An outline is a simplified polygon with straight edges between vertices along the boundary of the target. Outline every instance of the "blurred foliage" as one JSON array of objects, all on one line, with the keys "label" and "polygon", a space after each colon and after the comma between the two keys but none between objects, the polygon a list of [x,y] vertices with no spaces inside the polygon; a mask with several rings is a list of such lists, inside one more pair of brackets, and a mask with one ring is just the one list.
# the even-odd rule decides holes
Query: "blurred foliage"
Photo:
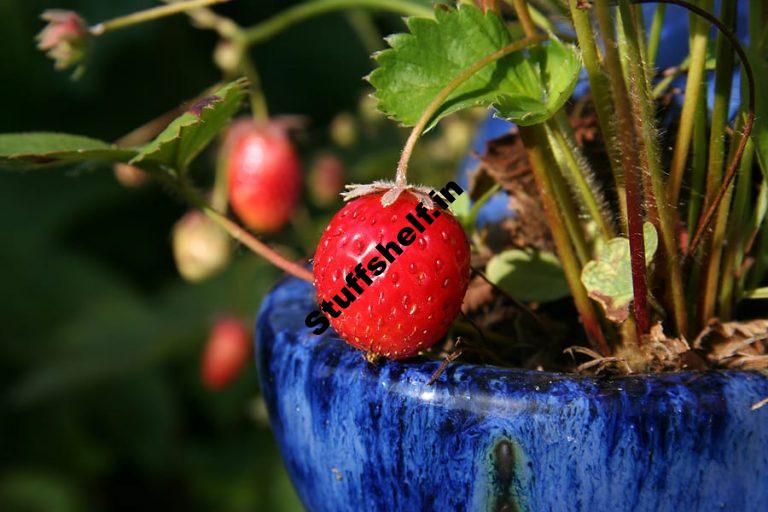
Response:
[{"label": "blurred foliage", "polygon": [[[0,260],[0,511],[96,511],[145,510],[289,511],[301,509],[279,457],[258,392],[257,374],[253,366],[233,385],[218,394],[204,390],[199,380],[199,359],[208,329],[217,315],[232,313],[253,320],[261,299],[280,274],[241,248],[227,271],[197,286],[182,282],[173,265],[169,232],[186,207],[154,184],[131,190],[120,187],[109,169],[83,166],[23,173],[0,172],[0,231],[4,240]],[[0,3],[0,29],[5,44],[0,66],[0,94],[5,98],[0,133],[33,130],[63,131],[111,141],[197,94],[221,78],[210,58],[217,40],[211,33],[195,30],[183,15],[120,31],[99,40],[85,75],[77,83],[52,69],[51,62],[35,49],[34,36],[42,28],[38,13],[47,8],[73,8],[92,23],[151,6],[150,0],[75,1],[5,0]],[[299,113],[311,122],[300,141],[305,161],[330,148],[346,162],[349,182],[376,179],[391,175],[405,132],[373,112],[362,77],[371,71],[365,44],[348,44],[357,37],[349,18],[336,13],[306,23],[253,50],[273,113]],[[413,163],[413,177],[437,186],[447,177],[468,142],[472,114],[449,120],[420,146]],[[311,255],[316,239],[338,203],[324,210],[308,202],[289,230],[269,240],[294,256]],[[228,3],[220,9],[246,26],[286,7],[284,0]],[[333,142],[333,120],[343,115],[357,135],[343,148]],[[210,183],[215,156],[210,151],[197,160],[191,171],[201,184]],[[375,26],[384,33],[403,29],[397,16],[374,16]]]}]

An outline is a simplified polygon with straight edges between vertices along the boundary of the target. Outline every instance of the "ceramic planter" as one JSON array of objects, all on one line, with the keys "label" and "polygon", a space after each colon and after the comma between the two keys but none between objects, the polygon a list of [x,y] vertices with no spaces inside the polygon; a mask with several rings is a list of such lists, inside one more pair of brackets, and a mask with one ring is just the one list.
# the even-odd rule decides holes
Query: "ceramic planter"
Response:
[{"label": "ceramic planter", "polygon": [[315,307],[311,285],[289,278],[274,289],[264,302],[257,326],[258,364],[272,425],[288,470],[302,501],[309,511],[677,511],[764,511],[768,505],[768,406],[753,411],[751,405],[768,396],[768,376],[754,372],[686,373],[602,379],[453,363],[433,386],[426,385],[439,363],[416,359],[373,366],[333,335],[315,336],[303,325],[304,316]]}]

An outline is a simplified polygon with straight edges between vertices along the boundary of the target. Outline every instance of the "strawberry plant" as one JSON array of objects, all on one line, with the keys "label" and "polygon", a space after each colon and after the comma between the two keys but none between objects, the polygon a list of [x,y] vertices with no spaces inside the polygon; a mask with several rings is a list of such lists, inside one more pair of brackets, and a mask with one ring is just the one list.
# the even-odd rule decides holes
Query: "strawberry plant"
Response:
[{"label": "strawberry plant", "polygon": [[[87,72],[89,54],[109,33],[175,14],[187,16],[196,27],[213,31],[220,39],[214,56],[223,79],[170,115],[151,122],[115,144],[77,135],[43,132],[0,135],[0,159],[5,167],[27,169],[87,163],[110,164],[151,178],[199,212],[181,220],[174,231],[174,250],[181,274],[198,281],[227,265],[230,249],[223,232],[288,273],[315,284],[319,309],[306,324],[321,331],[330,324],[346,342],[370,355],[404,359],[423,351],[437,358],[463,351],[465,358],[503,365],[572,370],[579,368],[634,372],[720,367],[765,367],[767,360],[765,336],[752,320],[764,316],[767,229],[764,221],[768,194],[768,133],[765,100],[758,92],[766,79],[765,8],[755,1],[748,6],[748,43],[738,39],[736,2],[723,2],[715,14],[712,1],[662,0],[647,31],[640,0],[544,2],[521,0],[442,3],[431,8],[414,0],[315,0],[297,5],[249,28],[213,9],[221,0],[177,1],[89,26],[76,12],[49,11],[38,42],[60,69],[75,68],[77,77]],[[287,129],[303,123],[270,115],[251,47],[308,18],[347,8],[381,10],[406,15],[403,31],[387,37],[385,50],[378,38],[364,38],[374,49],[375,67],[367,78],[378,111],[410,130],[397,162],[394,157],[342,194],[349,203],[335,214],[320,238],[309,226],[310,212],[299,203],[303,178],[299,152]],[[515,125],[505,136],[487,143],[466,193],[444,210],[433,192],[444,185],[426,174],[427,188],[409,181],[409,165],[415,154],[430,147],[422,136],[471,109],[486,111]],[[690,56],[676,70],[656,70],[666,4],[677,4],[691,16]],[[313,260],[293,260],[258,236],[284,230],[289,223]],[[336,165],[311,181],[319,208],[332,206],[343,168]],[[512,213],[494,226],[477,227],[478,212],[493,198],[506,197]],[[221,135],[217,165],[203,180],[191,170],[192,163]],[[357,144],[356,119],[339,117],[333,135],[345,147]],[[736,66],[741,70],[741,105],[731,120],[729,109]],[[382,252],[393,239],[399,241],[397,259]],[[425,231],[401,223],[409,216],[422,219]],[[252,118],[233,121],[247,99]],[[377,30],[363,16],[363,37]],[[684,92],[669,84],[685,73]],[[752,333],[748,344],[741,335],[717,337],[724,332]],[[712,71],[713,94],[705,87]]]}]

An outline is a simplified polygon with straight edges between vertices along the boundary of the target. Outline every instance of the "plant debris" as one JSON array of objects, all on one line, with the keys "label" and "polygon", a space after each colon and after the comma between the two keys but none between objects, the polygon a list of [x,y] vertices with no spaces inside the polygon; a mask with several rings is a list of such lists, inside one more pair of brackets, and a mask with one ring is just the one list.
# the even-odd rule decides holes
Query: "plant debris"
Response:
[{"label": "plant debris", "polygon": [[761,319],[741,322],[735,321],[722,323],[717,319],[713,319],[694,341],[694,347],[704,352],[709,362],[713,367],[737,369],[761,369],[768,368],[768,320]]},{"label": "plant debris", "polygon": [[759,409],[768,404],[768,397],[757,402],[751,406],[751,410],[754,411]]},{"label": "plant debris", "polygon": [[473,176],[472,184],[482,183],[489,176],[509,194],[509,207],[515,213],[500,222],[487,225],[481,231],[480,235],[485,245],[494,253],[511,248],[530,248],[552,251],[554,246],[543,208],[520,136],[516,130],[509,134],[489,142],[485,153],[479,156],[481,164]]}]

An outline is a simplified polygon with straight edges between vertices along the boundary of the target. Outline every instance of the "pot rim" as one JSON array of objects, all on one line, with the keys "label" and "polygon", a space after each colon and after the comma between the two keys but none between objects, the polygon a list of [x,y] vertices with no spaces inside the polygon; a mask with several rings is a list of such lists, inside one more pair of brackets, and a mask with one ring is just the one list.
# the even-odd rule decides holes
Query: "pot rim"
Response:
[{"label": "pot rim", "polygon": [[[312,335],[303,323],[303,315],[293,315],[277,319],[274,314],[274,307],[286,306],[288,301],[279,299],[278,295],[286,291],[292,305],[305,305],[307,310],[311,311],[316,308],[314,293],[308,296],[315,286],[292,276],[285,276],[277,282],[264,299],[257,316],[257,326],[254,332],[255,353],[259,354],[262,347],[258,339],[260,333],[267,327],[273,332],[281,330],[289,333],[295,345],[295,350],[310,350],[322,344],[326,350],[330,350],[340,355],[353,353],[368,365],[362,352],[348,345],[332,328],[321,335]],[[768,372],[755,369],[723,369],[689,370],[658,372],[641,372],[622,375],[591,375],[557,371],[539,370],[455,361],[447,366],[446,370],[482,368],[499,376],[505,374],[517,378],[525,377],[537,380],[565,380],[586,383],[598,382],[604,384],[610,382],[620,383],[626,381],[660,381],[671,380],[677,383],[685,382],[687,377],[696,380],[708,376],[732,377],[758,375],[768,378]],[[377,365],[379,369],[387,369],[403,375],[416,370],[424,374],[429,368],[439,366],[444,360],[428,358],[422,354],[402,360],[386,359]],[[281,329],[276,329],[273,324],[276,320],[280,320]],[[435,370],[430,370],[429,375],[433,374]]]}]

